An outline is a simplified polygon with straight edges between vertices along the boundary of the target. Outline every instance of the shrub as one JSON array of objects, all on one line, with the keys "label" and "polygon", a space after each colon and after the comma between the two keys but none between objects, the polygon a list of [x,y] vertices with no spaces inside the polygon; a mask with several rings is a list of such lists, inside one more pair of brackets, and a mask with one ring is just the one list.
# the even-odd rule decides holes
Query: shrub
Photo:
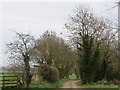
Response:
[{"label": "shrub", "polygon": [[43,80],[51,83],[55,83],[59,81],[59,74],[58,70],[54,67],[46,64],[41,64],[38,69],[38,73],[41,78],[41,75]]}]

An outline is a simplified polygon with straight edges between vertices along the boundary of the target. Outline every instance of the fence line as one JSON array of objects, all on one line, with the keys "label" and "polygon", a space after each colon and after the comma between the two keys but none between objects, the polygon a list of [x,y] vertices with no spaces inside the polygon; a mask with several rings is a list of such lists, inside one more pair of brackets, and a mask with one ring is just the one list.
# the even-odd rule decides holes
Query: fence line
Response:
[{"label": "fence line", "polygon": [[19,78],[18,77],[15,73],[8,73],[4,72],[6,73],[0,73],[0,87],[17,87],[18,85]]}]

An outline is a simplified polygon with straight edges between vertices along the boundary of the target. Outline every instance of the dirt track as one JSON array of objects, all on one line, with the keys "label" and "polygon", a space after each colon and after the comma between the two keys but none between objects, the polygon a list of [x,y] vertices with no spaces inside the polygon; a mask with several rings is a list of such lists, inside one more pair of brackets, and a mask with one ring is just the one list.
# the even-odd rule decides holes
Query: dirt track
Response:
[{"label": "dirt track", "polygon": [[60,88],[82,88],[84,87],[77,86],[76,83],[77,82],[79,81],[77,80],[73,81],[71,81],[65,82],[63,86]]}]

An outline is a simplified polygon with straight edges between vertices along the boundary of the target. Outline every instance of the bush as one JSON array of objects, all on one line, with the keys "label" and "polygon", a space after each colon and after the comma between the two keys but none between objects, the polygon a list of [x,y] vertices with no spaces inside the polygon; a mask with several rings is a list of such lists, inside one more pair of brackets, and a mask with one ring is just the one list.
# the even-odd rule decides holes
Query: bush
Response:
[{"label": "bush", "polygon": [[118,81],[119,81],[119,77],[120,73],[118,71],[118,67],[116,65],[116,68],[114,68],[111,66],[109,66],[106,72],[106,76],[105,76],[107,81],[113,81],[111,82]]},{"label": "bush", "polygon": [[58,70],[54,67],[49,65],[44,64],[40,65],[38,69],[38,73],[41,78],[41,75],[43,80],[51,83],[55,83],[59,81],[59,74]]}]

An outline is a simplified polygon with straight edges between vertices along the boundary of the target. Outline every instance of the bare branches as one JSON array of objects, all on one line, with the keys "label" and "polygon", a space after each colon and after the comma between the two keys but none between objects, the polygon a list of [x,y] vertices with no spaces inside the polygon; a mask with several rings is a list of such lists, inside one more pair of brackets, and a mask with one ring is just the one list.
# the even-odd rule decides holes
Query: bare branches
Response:
[{"label": "bare branches", "polygon": [[31,56],[32,51],[31,50],[34,46],[35,42],[34,44],[34,40],[33,36],[32,36],[28,34],[24,34],[16,32],[16,36],[17,34],[16,39],[14,42],[6,44],[8,51],[8,52],[10,55],[10,59],[16,61],[16,62],[21,64],[21,66],[22,64],[24,68],[23,73],[25,76],[24,75],[25,79],[24,81],[27,83],[25,83],[25,87],[29,87],[28,86],[30,83],[31,78],[30,69],[30,64],[29,64]]}]

